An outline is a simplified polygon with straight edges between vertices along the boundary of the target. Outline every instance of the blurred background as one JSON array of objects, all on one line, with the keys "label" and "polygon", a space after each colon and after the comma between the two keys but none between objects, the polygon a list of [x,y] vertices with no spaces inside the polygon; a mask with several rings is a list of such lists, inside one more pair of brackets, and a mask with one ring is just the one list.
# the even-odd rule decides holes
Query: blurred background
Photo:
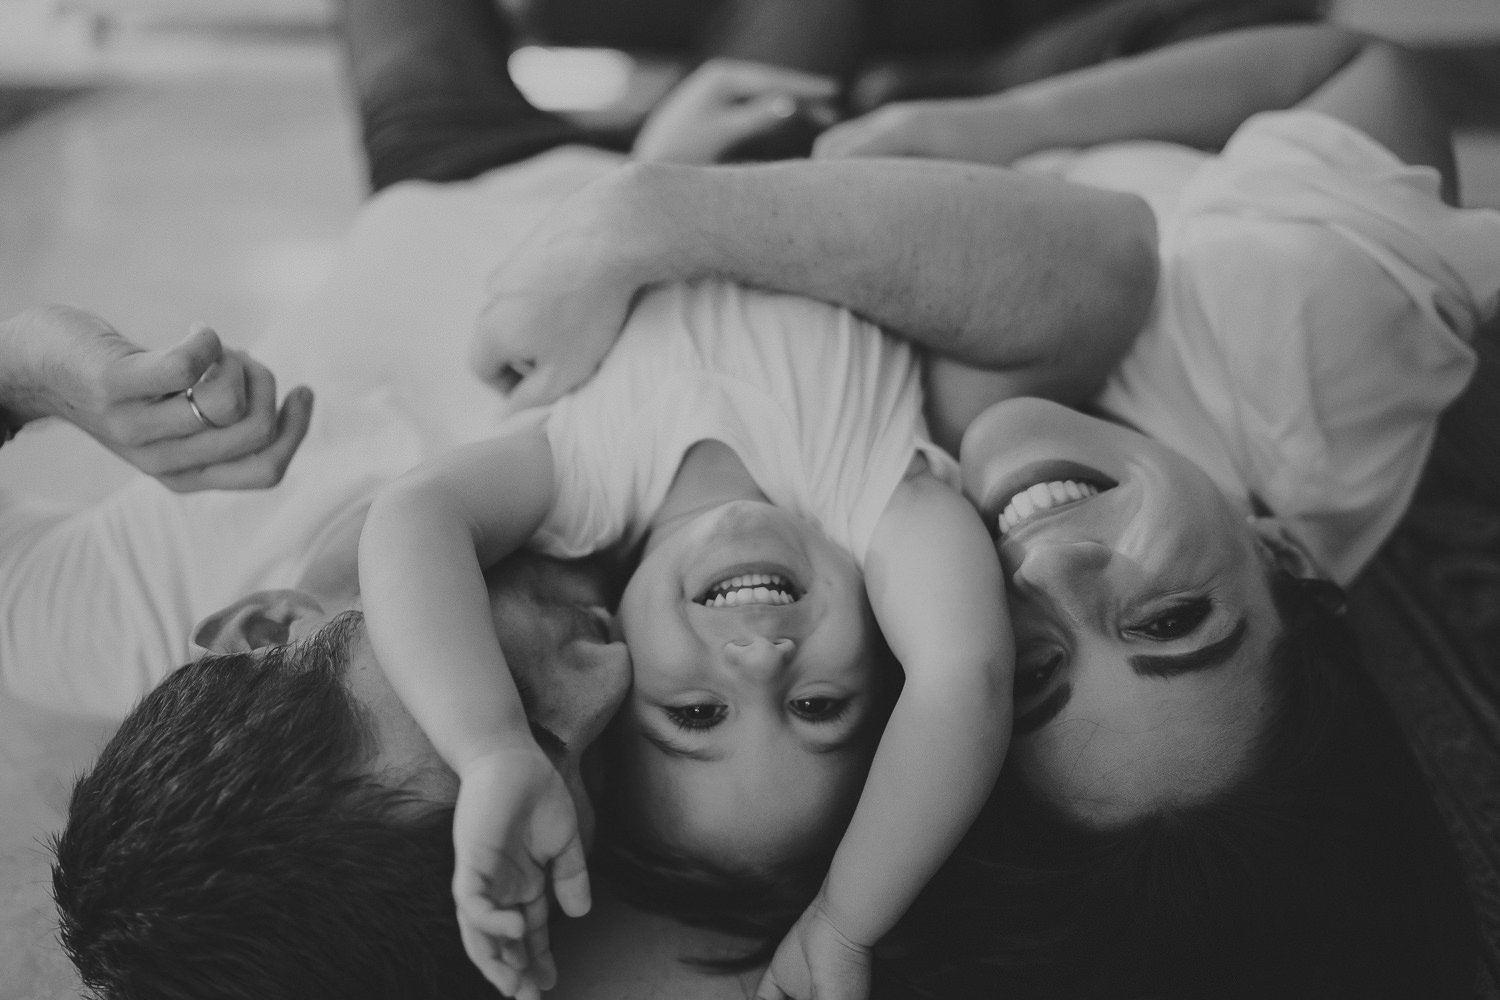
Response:
[{"label": "blurred background", "polygon": [[[176,341],[194,320],[208,321],[232,344],[246,347],[317,284],[364,191],[357,135],[343,92],[332,31],[334,0],[0,0],[0,316],[37,302],[64,301],[97,311],[139,342],[156,347]],[[1333,19],[1432,50],[1443,67],[1456,67],[1451,92],[1466,112],[1460,154],[1466,202],[1500,205],[1500,0],[1332,0]],[[637,114],[669,80],[660,67],[606,51],[526,48],[512,58],[512,74],[537,105],[598,116]],[[116,484],[114,459],[91,444],[30,432],[0,456],[0,479],[34,481],[45,463],[47,480],[69,496],[92,496]],[[58,464],[57,447],[78,447],[96,460]]]},{"label": "blurred background", "polygon": [[[365,190],[357,135],[341,80],[331,0],[0,0],[0,317],[44,301],[68,302],[94,310],[143,345],[164,346],[181,338],[195,319],[210,322],[232,346],[248,347],[298,306],[322,278]],[[72,774],[109,726],[38,715],[0,695],[0,731],[7,733],[0,775],[0,1000],[47,1000],[76,996],[76,984],[54,942],[42,836],[57,826]],[[1460,114],[1459,158],[1466,203],[1500,207],[1500,0],[1333,0],[1332,19],[1421,47],[1444,73],[1450,99]],[[518,51],[511,68],[518,82],[539,105],[596,116],[636,115],[668,80],[661,67],[602,50],[562,51],[531,48]],[[126,467],[76,431],[56,427],[29,432],[0,452],[0,487],[81,500],[102,494],[124,479]]]}]

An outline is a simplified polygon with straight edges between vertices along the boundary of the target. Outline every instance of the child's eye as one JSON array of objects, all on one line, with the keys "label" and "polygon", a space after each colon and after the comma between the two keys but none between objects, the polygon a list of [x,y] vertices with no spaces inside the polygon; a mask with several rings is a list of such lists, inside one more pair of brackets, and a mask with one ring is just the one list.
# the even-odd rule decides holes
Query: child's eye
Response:
[{"label": "child's eye", "polygon": [[1191,635],[1208,617],[1212,610],[1212,602],[1206,598],[1198,598],[1178,603],[1130,628],[1130,632],[1155,641],[1171,641]]},{"label": "child's eye", "polygon": [[850,704],[850,699],[828,697],[794,698],[789,704],[794,714],[805,720],[820,723],[832,722],[844,715]]},{"label": "child's eye", "polygon": [[722,721],[727,711],[726,706],[710,703],[694,704],[668,707],[664,709],[668,718],[679,728],[687,730],[705,730],[717,725]]}]

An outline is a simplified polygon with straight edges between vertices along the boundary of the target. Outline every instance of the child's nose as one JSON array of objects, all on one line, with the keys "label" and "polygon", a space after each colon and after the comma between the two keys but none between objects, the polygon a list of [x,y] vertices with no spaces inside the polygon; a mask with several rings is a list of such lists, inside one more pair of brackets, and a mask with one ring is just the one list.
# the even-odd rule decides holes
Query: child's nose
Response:
[{"label": "child's nose", "polygon": [[795,643],[789,638],[767,638],[760,635],[728,641],[724,647],[726,660],[731,668],[753,679],[770,679],[780,672],[791,659],[795,649]]}]

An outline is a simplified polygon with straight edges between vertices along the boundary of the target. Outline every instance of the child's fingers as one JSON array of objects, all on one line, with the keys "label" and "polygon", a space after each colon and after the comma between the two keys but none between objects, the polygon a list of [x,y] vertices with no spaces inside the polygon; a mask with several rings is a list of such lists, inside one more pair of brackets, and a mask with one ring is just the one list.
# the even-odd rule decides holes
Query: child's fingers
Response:
[{"label": "child's fingers", "polygon": [[475,966],[488,981],[508,997],[519,997],[523,974],[522,969],[506,962],[498,955],[493,940],[478,930],[460,919],[460,935],[466,953]]},{"label": "child's fingers", "polygon": [[755,1000],[794,1000],[777,985],[768,971],[763,977],[755,994]]},{"label": "child's fingers", "polygon": [[547,902],[544,894],[537,899],[527,903],[525,909],[527,927],[526,948],[530,963],[529,970],[543,989],[551,989],[556,980],[556,967],[550,952],[550,940]]},{"label": "child's fingers", "polygon": [[591,892],[584,851],[581,839],[575,836],[550,864],[552,889],[563,912],[572,917],[579,917],[587,913],[591,906]]}]

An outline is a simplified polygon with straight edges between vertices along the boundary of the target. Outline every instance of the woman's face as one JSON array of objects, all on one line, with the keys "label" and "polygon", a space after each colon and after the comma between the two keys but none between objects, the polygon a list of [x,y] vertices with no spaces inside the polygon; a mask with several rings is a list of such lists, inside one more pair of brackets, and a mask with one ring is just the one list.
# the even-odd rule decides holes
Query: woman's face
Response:
[{"label": "woman's face", "polygon": [[1262,557],[1246,512],[1184,456],[1138,433],[1049,402],[1030,398],[1006,401],[989,409],[967,430],[961,451],[965,487],[997,537],[1017,639],[1013,760],[1027,783],[1088,820],[1105,824],[1126,820],[1156,805],[1198,798],[1221,787],[1239,772],[1265,712],[1269,651],[1279,628]]}]

